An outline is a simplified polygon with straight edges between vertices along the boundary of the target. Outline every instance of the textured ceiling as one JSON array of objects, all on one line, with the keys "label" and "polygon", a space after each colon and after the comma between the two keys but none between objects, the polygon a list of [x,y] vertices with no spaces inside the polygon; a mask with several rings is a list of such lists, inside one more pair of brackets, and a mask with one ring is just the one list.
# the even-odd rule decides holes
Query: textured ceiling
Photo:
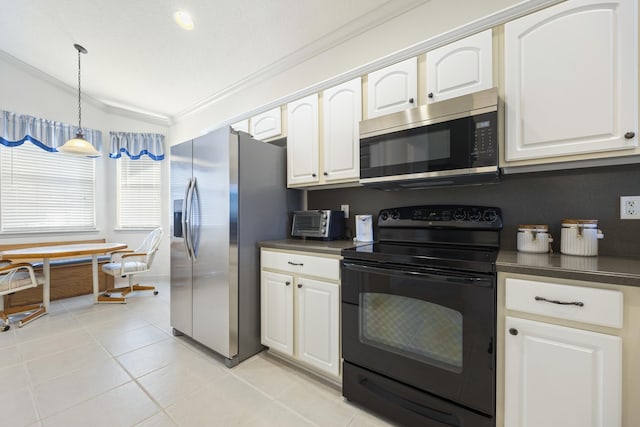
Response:
[{"label": "textured ceiling", "polygon": [[[426,1],[408,0],[188,0],[181,1],[156,0],[0,0],[0,50],[12,57],[31,66],[72,87],[77,87],[77,53],[72,44],[82,44],[89,52],[82,56],[82,89],[84,94],[110,105],[172,118],[184,114],[264,75],[284,70]],[[178,9],[188,10],[194,18],[195,29],[187,32],[175,24],[171,15]]]}]

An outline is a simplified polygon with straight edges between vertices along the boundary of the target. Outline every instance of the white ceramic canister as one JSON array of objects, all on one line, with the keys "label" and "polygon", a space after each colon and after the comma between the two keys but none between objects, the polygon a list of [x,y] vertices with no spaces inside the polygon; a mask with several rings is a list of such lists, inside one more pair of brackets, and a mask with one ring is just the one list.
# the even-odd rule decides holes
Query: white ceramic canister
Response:
[{"label": "white ceramic canister", "polygon": [[551,243],[553,239],[551,235],[548,231],[548,225],[535,225],[524,224],[518,225],[517,244],[517,250],[521,252],[536,253],[546,253],[551,252]]},{"label": "white ceramic canister", "polygon": [[604,237],[602,231],[597,228],[598,220],[562,219],[561,242],[561,251],[563,254],[583,256],[594,256],[598,255],[598,240]]}]

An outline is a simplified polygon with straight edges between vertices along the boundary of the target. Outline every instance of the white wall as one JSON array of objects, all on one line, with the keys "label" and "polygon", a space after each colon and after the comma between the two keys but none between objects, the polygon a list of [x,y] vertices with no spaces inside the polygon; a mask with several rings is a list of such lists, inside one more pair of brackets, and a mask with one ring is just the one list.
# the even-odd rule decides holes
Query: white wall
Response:
[{"label": "white wall", "polygon": [[[0,109],[72,124],[77,124],[77,92],[60,84],[26,65],[0,55]],[[112,242],[122,242],[133,248],[138,246],[148,231],[114,231],[116,202],[115,184],[116,178],[116,161],[104,155],[96,160],[96,212],[97,230],[93,232],[78,233],[14,234],[0,236],[5,244],[104,238]],[[127,117],[92,100],[83,92],[82,113],[83,127],[102,130],[103,153],[108,153],[109,145],[109,131],[153,132],[168,135],[168,127],[134,118]],[[166,235],[154,264],[153,275],[168,277],[169,273],[169,214],[166,208],[161,221]],[[168,188],[169,160],[163,162],[163,188]],[[168,205],[168,190],[163,192],[163,207]]]}]

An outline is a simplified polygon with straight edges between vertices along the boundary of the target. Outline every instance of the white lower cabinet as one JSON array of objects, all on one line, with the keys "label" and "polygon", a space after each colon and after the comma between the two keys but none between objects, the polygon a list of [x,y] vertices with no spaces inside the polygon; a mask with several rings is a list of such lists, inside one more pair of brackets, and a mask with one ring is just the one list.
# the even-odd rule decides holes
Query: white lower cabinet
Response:
[{"label": "white lower cabinet", "polygon": [[293,341],[293,277],[288,275],[262,271],[261,276],[261,328],[262,344],[285,354],[292,356],[294,352]]},{"label": "white lower cabinet", "polygon": [[514,427],[605,427],[621,425],[621,337],[512,317],[506,317],[505,325],[505,426]]},{"label": "white lower cabinet", "polygon": [[296,288],[297,314],[295,324],[297,328],[296,346],[298,358],[306,363],[331,374],[339,377],[339,357],[340,353],[339,344],[339,285],[327,282],[299,277],[297,281]]},{"label": "white lower cabinet", "polygon": [[[340,288],[339,279],[334,273],[339,270],[339,259],[313,255],[261,249],[261,342],[272,351],[317,372],[335,379],[340,377]],[[321,275],[311,277],[308,272]],[[326,271],[326,277],[322,277],[322,271]]]},{"label": "white lower cabinet", "polygon": [[638,405],[640,368],[636,367],[640,348],[637,337],[637,325],[640,320],[640,312],[636,308],[640,302],[640,291],[638,287],[499,272],[498,277],[498,325],[497,382],[497,427],[623,427],[640,425],[640,409]]}]

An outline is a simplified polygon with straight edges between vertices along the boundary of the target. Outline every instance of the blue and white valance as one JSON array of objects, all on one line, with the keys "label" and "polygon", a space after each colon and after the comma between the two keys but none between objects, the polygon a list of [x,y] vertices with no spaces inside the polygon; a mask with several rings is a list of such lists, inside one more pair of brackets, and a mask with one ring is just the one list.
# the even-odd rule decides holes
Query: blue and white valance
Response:
[{"label": "blue and white valance", "polygon": [[110,132],[110,150],[109,157],[115,159],[121,158],[122,152],[129,156],[132,160],[136,160],[140,159],[142,155],[146,155],[151,159],[159,161],[164,159],[164,135],[160,134],[148,133],[116,132]]},{"label": "blue and white valance", "polygon": [[[74,138],[78,131],[78,127],[73,125],[11,112],[0,110],[0,144],[9,147],[14,147],[22,145],[25,141],[29,141],[35,145],[49,152],[58,152],[57,148],[61,146],[70,139]],[[82,128],[85,139],[91,143],[99,152],[102,148],[102,132],[97,130]]]}]

